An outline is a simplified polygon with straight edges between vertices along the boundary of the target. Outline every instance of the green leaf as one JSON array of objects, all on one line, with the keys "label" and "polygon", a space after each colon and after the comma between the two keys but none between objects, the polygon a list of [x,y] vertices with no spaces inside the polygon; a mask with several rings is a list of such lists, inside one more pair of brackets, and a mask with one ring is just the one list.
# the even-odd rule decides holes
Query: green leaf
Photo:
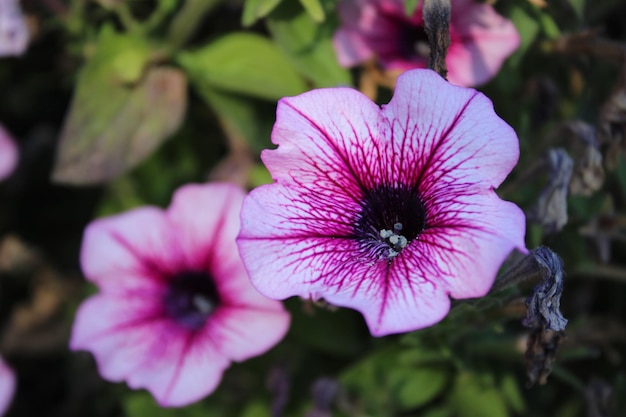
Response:
[{"label": "green leaf", "polygon": [[506,374],[500,382],[500,386],[505,399],[510,408],[517,413],[522,414],[525,410],[525,405],[523,397],[518,382],[512,374]]},{"label": "green leaf", "polygon": [[537,14],[542,31],[547,38],[553,40],[559,38],[561,34],[559,28],[557,24],[553,18],[548,12],[535,7],[536,14]]},{"label": "green leaf", "polygon": [[575,13],[579,20],[582,21],[585,19],[586,0],[570,0],[568,1],[572,9]]},{"label": "green leaf", "polygon": [[268,184],[272,184],[273,180],[269,172],[265,166],[261,164],[255,164],[252,168],[249,175],[249,186],[253,188],[263,185]]},{"label": "green leaf", "polygon": [[423,414],[419,415],[422,417],[450,417],[453,415],[453,411],[446,405],[429,409]]},{"label": "green leaf", "polygon": [[239,32],[227,35],[198,50],[191,52],[182,52],[177,60],[195,84],[271,100],[276,100],[282,97],[296,95],[306,90],[306,86],[282,52],[268,39],[256,34]]},{"label": "green leaf", "polygon": [[448,382],[448,373],[446,368],[433,366],[424,366],[415,368],[403,367],[398,367],[389,373],[389,383],[397,404],[400,410],[407,410],[421,406],[432,400],[441,392]]},{"label": "green leaf", "polygon": [[280,4],[282,0],[246,0],[244,5],[242,17],[242,25],[248,27],[255,23],[257,20],[266,16]]},{"label": "green leaf", "polygon": [[518,49],[509,59],[509,60],[513,66],[517,66],[535,40],[540,30],[540,26],[535,18],[526,8],[522,2],[514,2],[510,11],[509,16],[519,32],[521,39],[520,45]]},{"label": "green leaf", "polygon": [[224,131],[231,141],[244,143],[257,153],[271,145],[269,140],[276,109],[266,103],[256,101],[239,95],[221,91],[206,85],[199,85],[197,91],[209,105],[215,113]]},{"label": "green leaf", "polygon": [[404,2],[405,8],[405,12],[407,16],[413,16],[417,9],[421,1],[422,0],[405,0]]},{"label": "green leaf", "polygon": [[449,398],[450,404],[456,411],[455,415],[459,417],[508,417],[509,413],[504,398],[496,388],[492,381],[473,373],[465,372],[458,375]]},{"label": "green leaf", "polygon": [[313,20],[317,22],[322,22],[325,18],[325,14],[324,9],[322,5],[319,0],[300,0],[301,5],[302,4],[306,11]]},{"label": "green leaf", "polygon": [[336,311],[330,311],[320,308],[315,308],[312,313],[305,313],[301,300],[288,300],[286,304],[292,314],[292,323],[290,329],[290,336],[297,339],[299,343],[328,354],[336,356],[353,356],[361,352],[368,335],[363,325],[362,318],[359,314],[347,309],[343,309]]},{"label": "green leaf", "polygon": [[[176,69],[163,67],[145,69],[148,50],[145,43],[138,39],[105,30],[99,38],[94,55],[81,71],[76,89],[62,132],[52,177],[54,181],[82,185],[101,183],[111,180],[137,165],[147,157],[167,138],[178,129],[186,109],[186,79],[183,73]],[[130,63],[128,67],[120,64],[126,60]]]},{"label": "green leaf", "polygon": [[[378,351],[349,368],[340,376],[340,380],[348,391],[352,393],[363,405],[366,410],[374,415],[388,415],[395,411],[404,411],[421,406],[434,399],[445,387],[449,378],[449,367],[446,363],[432,364],[431,358],[442,359],[441,353],[426,349],[393,347]],[[423,362],[418,358],[422,357],[429,358]]]},{"label": "green leaf", "polygon": [[270,411],[271,409],[270,405],[262,401],[258,400],[249,404],[248,404],[240,415],[240,417],[271,417]]},{"label": "green leaf", "polygon": [[123,405],[126,417],[204,417],[210,415],[220,415],[220,413],[212,413],[211,407],[198,403],[182,408],[164,408],[158,405],[154,399],[147,392],[137,392],[127,396]]},{"label": "green leaf", "polygon": [[285,4],[269,17],[267,21],[269,31],[279,46],[284,52],[294,67],[305,77],[311,80],[317,88],[323,87],[350,86],[352,82],[350,72],[339,65],[332,43],[332,32],[324,31],[322,27],[315,23],[309,14],[293,7],[293,4]]}]

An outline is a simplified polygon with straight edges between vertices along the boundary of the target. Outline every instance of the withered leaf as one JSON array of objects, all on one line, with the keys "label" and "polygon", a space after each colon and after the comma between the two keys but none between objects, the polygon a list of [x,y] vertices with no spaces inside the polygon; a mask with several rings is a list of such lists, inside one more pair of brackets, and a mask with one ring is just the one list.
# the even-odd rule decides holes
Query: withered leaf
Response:
[{"label": "withered leaf", "polygon": [[52,175],[53,181],[78,185],[103,183],[122,174],[139,163],[148,156],[180,126],[186,107],[186,77],[180,70],[166,67],[147,67],[150,49],[145,40],[109,32],[101,34],[95,53],[81,73],[73,100],[63,128]]},{"label": "withered leaf", "polygon": [[532,220],[543,226],[547,233],[552,233],[560,231],[567,223],[568,219],[567,212],[567,197],[568,189],[573,172],[574,164],[572,160],[564,149],[559,148],[557,149],[551,149],[548,154],[549,178],[548,184],[542,192],[538,200],[537,204],[529,215]]},{"label": "withered leaf", "polygon": [[63,130],[52,179],[56,182],[84,185],[107,182],[137,165],[148,156],[180,126],[186,107],[186,79],[183,73],[177,69],[161,67],[150,69],[143,80],[131,89],[121,86],[113,87],[110,93],[110,100],[115,103],[115,107],[108,105],[101,110],[97,104],[83,106],[81,100],[75,99]]}]

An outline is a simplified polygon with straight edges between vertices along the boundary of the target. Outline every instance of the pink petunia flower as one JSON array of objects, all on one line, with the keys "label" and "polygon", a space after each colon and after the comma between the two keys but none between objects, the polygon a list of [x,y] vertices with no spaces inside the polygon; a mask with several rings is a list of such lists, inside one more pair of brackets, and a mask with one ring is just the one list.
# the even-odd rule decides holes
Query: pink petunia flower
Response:
[{"label": "pink petunia flower", "polygon": [[5,56],[18,56],[23,54],[27,48],[30,36],[27,26],[19,4],[19,0],[0,0],[0,57]]},{"label": "pink petunia flower", "polygon": [[18,149],[13,139],[5,129],[0,124],[0,181],[12,174],[18,162]]},{"label": "pink petunia flower", "polygon": [[[334,37],[334,43],[339,61],[343,66],[351,67],[376,56],[384,68],[402,71],[417,68],[427,68],[429,56],[428,40],[423,25],[421,6],[411,18],[404,13],[404,0],[342,0],[339,4],[339,13],[342,24]],[[495,76],[504,61],[520,45],[520,37],[513,23],[500,15],[489,5],[471,0],[452,0],[450,29],[451,43],[446,59],[449,81],[455,85],[472,86],[483,84]]]},{"label": "pink petunia flower", "polygon": [[450,298],[480,297],[488,292],[503,261],[514,248],[524,251],[525,217],[517,206],[498,197],[493,189],[501,184],[518,160],[518,140],[513,129],[496,115],[489,99],[477,91],[451,85],[431,70],[411,70],[399,76],[393,100],[381,108],[359,92],[348,88],[319,89],[279,101],[272,139],[279,148],[263,151],[262,158],[276,183],[254,189],[244,201],[242,212],[242,228],[238,240],[241,256],[257,289],[269,297],[282,299],[295,295],[325,300],[336,305],[354,308],[363,314],[372,334],[378,336],[423,328],[441,320],[449,312]]},{"label": "pink petunia flower", "polygon": [[8,409],[10,405],[15,391],[16,385],[16,380],[15,375],[12,369],[5,363],[0,356],[0,416],[4,415]]},{"label": "pink petunia flower", "polygon": [[77,312],[70,343],[72,349],[88,350],[94,354],[101,376],[112,381],[126,381],[131,388],[147,388],[162,406],[182,406],[202,398],[217,388],[223,372],[234,361],[242,361],[265,352],[281,340],[288,329],[289,316],[280,303],[260,295],[252,286],[239,257],[235,241],[239,228],[239,214],[244,192],[236,186],[227,184],[185,185],[176,192],[169,208],[165,211],[154,207],[139,208],[119,215],[94,221],[86,228],[81,255],[81,263],[85,276],[99,287],[101,292],[85,301]]}]

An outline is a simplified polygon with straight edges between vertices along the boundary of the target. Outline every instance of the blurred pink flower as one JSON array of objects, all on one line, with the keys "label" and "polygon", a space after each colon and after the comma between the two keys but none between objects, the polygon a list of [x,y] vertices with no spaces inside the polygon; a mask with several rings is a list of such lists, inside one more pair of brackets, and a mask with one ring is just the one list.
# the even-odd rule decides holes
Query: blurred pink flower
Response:
[{"label": "blurred pink flower", "polygon": [[4,415],[8,409],[11,403],[15,390],[16,384],[16,380],[15,375],[12,369],[5,363],[0,356],[0,416]]},{"label": "blurred pink flower", "polygon": [[85,301],[77,312],[70,344],[72,349],[88,350],[94,354],[101,376],[112,381],[126,380],[130,388],[147,388],[162,406],[181,406],[200,399],[215,390],[225,369],[234,361],[242,361],[265,352],[281,340],[288,329],[289,316],[279,302],[265,298],[253,288],[239,257],[235,241],[239,228],[239,213],[244,192],[236,186],[227,184],[186,185],[176,192],[169,208],[165,211],[155,207],[143,207],[115,216],[94,221],[86,228],[81,255],[81,263],[85,276],[99,287],[101,292]]},{"label": "blurred pink flower", "polygon": [[[352,67],[376,55],[383,68],[402,71],[417,68],[428,68],[429,48],[423,24],[421,6],[411,18],[404,13],[404,0],[342,0],[338,6],[342,25],[335,35],[334,42],[339,61],[343,66]],[[475,86],[485,83],[495,75],[506,58],[519,47],[520,37],[513,23],[500,15],[490,5],[469,0],[451,0],[452,5],[450,29],[451,43],[446,60],[448,68],[448,79],[452,84],[464,86]]]},{"label": "blurred pink flower", "polygon": [[12,174],[18,162],[18,149],[13,139],[5,129],[0,124],[0,181]]},{"label": "blurred pink flower", "polygon": [[242,211],[242,229],[237,240],[241,255],[254,285],[265,295],[279,300],[295,295],[325,300],[336,305],[353,308],[363,313],[372,334],[377,336],[414,330],[437,323],[449,312],[450,298],[480,297],[488,292],[503,261],[514,248],[524,251],[525,216],[517,206],[498,197],[493,189],[501,184],[518,160],[518,140],[513,129],[496,115],[489,99],[477,91],[451,85],[431,70],[411,70],[399,76],[393,100],[381,108],[359,92],[348,88],[320,89],[280,100],[272,138],[278,149],[263,151],[262,158],[276,183],[254,189],[244,201]]},{"label": "blurred pink flower", "polygon": [[0,57],[5,56],[18,56],[23,54],[28,46],[29,38],[29,32],[19,4],[19,0],[0,0]]}]

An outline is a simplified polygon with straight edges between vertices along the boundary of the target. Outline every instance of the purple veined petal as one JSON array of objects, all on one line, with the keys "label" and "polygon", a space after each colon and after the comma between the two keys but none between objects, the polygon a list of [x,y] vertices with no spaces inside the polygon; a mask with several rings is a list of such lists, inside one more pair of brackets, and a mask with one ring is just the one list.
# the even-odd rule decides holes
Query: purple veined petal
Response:
[{"label": "purple veined petal", "polygon": [[495,114],[491,100],[475,90],[452,86],[431,70],[405,72],[398,78],[396,92],[389,104],[383,107],[382,113],[392,126],[395,171],[399,173],[402,182],[418,182],[420,190],[424,191],[432,187],[444,187],[453,184],[477,184],[484,189],[498,187],[516,164],[519,156],[519,144],[514,130]]},{"label": "purple veined petal", "polygon": [[13,371],[4,361],[0,356],[0,416],[4,415],[8,409],[10,405],[15,392],[16,386],[16,379],[15,375]]},{"label": "purple veined petal", "polygon": [[272,135],[279,149],[263,152],[263,159],[276,182],[253,190],[244,201],[242,211],[242,230],[238,238],[240,252],[253,283],[260,292],[272,298],[283,299],[293,295],[324,299],[336,305],[354,308],[362,312],[373,335],[380,335],[413,330],[430,325],[441,319],[449,310],[449,297],[464,298],[482,296],[488,291],[504,258],[514,249],[524,251],[525,218],[519,208],[498,198],[493,189],[501,183],[517,161],[519,150],[515,132],[496,115],[489,100],[476,91],[451,85],[429,70],[414,70],[400,76],[393,100],[381,109],[362,106],[357,93],[344,89],[327,89],[283,100]]},{"label": "purple veined petal", "polygon": [[0,57],[5,56],[18,56],[23,54],[27,48],[30,36],[24,17],[20,8],[18,0],[3,0],[0,6]]},{"label": "purple veined petal", "polygon": [[71,340],[71,348],[75,350],[88,350],[94,354],[101,376],[112,381],[127,381],[131,388],[147,388],[162,406],[182,406],[200,399],[215,390],[221,379],[222,374],[231,362],[216,349],[214,342],[201,334],[182,328],[155,311],[150,300],[143,300],[137,297],[118,298],[104,295],[96,295],[82,304],[76,317]]},{"label": "purple veined petal", "polygon": [[4,128],[0,124],[0,181],[3,180],[12,174],[18,162],[18,149],[13,139]]},{"label": "purple veined petal", "polygon": [[295,97],[284,98],[279,101],[277,111],[277,121],[272,132],[272,142],[280,146],[276,149],[263,151],[261,157],[275,180],[284,184],[301,186],[316,183],[316,187],[328,188],[351,196],[355,188],[372,184],[377,180],[376,175],[384,171],[379,166],[384,149],[376,149],[380,108],[358,91],[348,88],[335,88],[314,90]]},{"label": "purple veined petal", "polygon": [[86,278],[98,285],[102,291],[116,293],[130,290],[151,293],[160,289],[165,283],[165,278],[173,275],[179,269],[185,267],[185,259],[180,248],[178,237],[163,211],[153,207],[146,207],[137,209],[115,216],[94,221],[87,228],[84,234],[81,252],[81,265]]}]

